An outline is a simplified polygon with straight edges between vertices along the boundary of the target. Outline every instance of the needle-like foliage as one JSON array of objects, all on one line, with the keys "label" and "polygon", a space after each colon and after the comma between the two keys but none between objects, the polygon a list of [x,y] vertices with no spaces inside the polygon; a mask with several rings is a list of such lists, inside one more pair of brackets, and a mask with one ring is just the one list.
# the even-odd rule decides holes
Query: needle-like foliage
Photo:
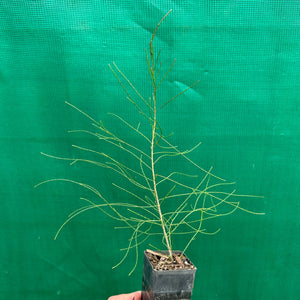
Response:
[{"label": "needle-like foliage", "polygon": [[[155,246],[158,250],[164,247],[172,257],[173,240],[182,236],[189,237],[183,250],[184,253],[198,234],[216,234],[220,229],[211,232],[207,231],[205,224],[207,220],[229,215],[238,210],[254,214],[259,214],[241,207],[239,197],[253,197],[237,194],[233,184],[213,174],[212,169],[206,170],[190,158],[189,154],[197,149],[200,143],[187,150],[181,150],[170,142],[170,138],[165,136],[158,120],[158,113],[178,97],[193,87],[197,82],[161,104],[157,92],[174,65],[175,60],[163,75],[160,60],[161,51],[156,52],[153,43],[157,30],[170,11],[169,11],[159,23],[153,33],[146,55],[146,60],[152,88],[152,95],[148,98],[144,97],[116,64],[112,63],[109,67],[126,94],[128,101],[134,106],[137,113],[145,121],[142,127],[140,123],[134,124],[115,114],[110,114],[119,124],[127,129],[127,134],[135,136],[138,143],[134,144],[117,134],[71,103],[65,103],[86,117],[91,126],[91,130],[77,130],[71,131],[91,136],[95,141],[95,148],[71,145],[86,155],[74,159],[43,154],[49,157],[69,161],[71,165],[81,162],[109,170],[113,172],[112,186],[135,201],[114,203],[101,194],[99,190],[88,184],[68,179],[61,179],[57,178],[44,181],[37,185],[55,181],[68,182],[79,186],[93,195],[93,199],[80,198],[85,202],[84,206],[71,213],[56,233],[55,238],[59,235],[61,231],[72,219],[85,212],[97,209],[122,224],[116,228],[130,231],[128,243],[122,250],[124,254],[117,266],[123,262],[132,249],[136,254],[136,262],[131,272],[135,269],[138,257],[138,247],[149,239],[161,236],[162,245]],[[178,171],[165,169],[166,165],[174,165],[174,159],[182,159],[189,165],[187,169],[195,168],[195,174],[187,174]],[[107,144],[112,151],[102,152],[96,148],[97,141]],[[113,155],[115,149],[123,155]],[[172,164],[166,164],[168,160],[172,160]],[[145,123],[150,130],[145,130]]]}]

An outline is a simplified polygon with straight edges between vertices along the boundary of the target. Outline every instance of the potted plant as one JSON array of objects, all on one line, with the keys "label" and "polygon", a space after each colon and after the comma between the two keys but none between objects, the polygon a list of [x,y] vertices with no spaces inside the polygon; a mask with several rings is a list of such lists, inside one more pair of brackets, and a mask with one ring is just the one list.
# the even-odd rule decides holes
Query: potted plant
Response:
[{"label": "potted plant", "polygon": [[[118,222],[124,223],[120,228],[130,232],[128,244],[123,250],[124,255],[116,267],[124,261],[132,249],[136,254],[136,262],[129,274],[134,270],[138,262],[138,247],[152,237],[157,243],[157,237],[161,237],[161,243],[158,247],[151,244],[152,250],[144,251],[143,294],[143,300],[158,299],[190,299],[193,287],[196,268],[185,254],[189,246],[198,234],[216,234],[220,229],[209,233],[205,227],[205,223],[209,220],[229,215],[239,210],[249,213],[258,214],[241,207],[240,203],[237,199],[243,197],[252,197],[237,194],[234,188],[234,183],[228,182],[214,174],[211,168],[207,171],[189,157],[189,153],[197,149],[200,143],[188,150],[181,150],[171,142],[169,137],[165,134],[159,122],[158,113],[173,101],[193,87],[197,82],[188,87],[166,101],[162,102],[158,97],[158,91],[175,62],[164,72],[160,58],[161,51],[156,51],[153,44],[156,33],[160,25],[171,11],[171,9],[157,25],[152,35],[146,55],[146,60],[152,88],[152,95],[146,99],[114,62],[109,67],[127,95],[127,100],[136,108],[138,122],[134,125],[116,113],[110,116],[128,129],[127,134],[131,132],[135,139],[141,139],[135,144],[125,139],[104,125],[102,121],[98,121],[69,102],[65,102],[91,121],[92,130],[73,130],[72,132],[88,135],[110,147],[113,153],[100,151],[96,148],[71,145],[79,151],[87,155],[74,158],[66,158],[44,154],[49,157],[68,161],[73,165],[81,162],[94,165],[112,172],[114,180],[111,186],[135,200],[131,202],[112,202],[103,195],[96,187],[69,179],[52,179],[41,182],[37,186],[49,182],[60,181],[73,183],[93,195],[94,199],[80,197],[87,204],[71,213],[56,233],[55,238],[59,235],[64,226],[77,216],[92,209],[98,209]],[[189,165],[188,170],[192,168],[197,172],[192,174],[169,168],[178,159],[183,160]],[[180,251],[175,251],[172,246],[177,238],[186,238],[185,247]],[[118,183],[114,182],[117,175],[120,179]]]}]

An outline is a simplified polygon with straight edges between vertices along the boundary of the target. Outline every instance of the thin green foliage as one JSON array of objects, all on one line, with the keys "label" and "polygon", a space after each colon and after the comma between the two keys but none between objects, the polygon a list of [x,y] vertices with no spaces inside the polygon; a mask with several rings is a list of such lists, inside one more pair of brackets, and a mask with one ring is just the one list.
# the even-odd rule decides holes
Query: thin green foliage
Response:
[{"label": "thin green foliage", "polygon": [[[129,231],[128,245],[122,249],[123,255],[121,260],[115,267],[119,266],[128,256],[131,250],[135,253],[136,257],[135,263],[130,273],[136,268],[138,256],[138,248],[150,238],[161,237],[162,245],[151,245],[155,249],[167,249],[170,256],[172,255],[172,248],[177,237],[188,237],[183,250],[186,251],[199,234],[212,235],[218,233],[220,229],[209,231],[206,227],[207,221],[213,219],[230,215],[238,210],[253,214],[260,214],[241,207],[240,202],[236,198],[250,197],[254,196],[236,194],[234,183],[228,182],[212,173],[212,168],[206,170],[188,156],[199,147],[201,143],[197,143],[192,149],[180,150],[178,146],[172,144],[169,136],[165,135],[158,121],[157,112],[196,85],[198,81],[160,105],[157,96],[157,89],[162,87],[163,82],[175,64],[175,60],[163,75],[160,49],[155,56],[153,42],[157,29],[168,13],[157,26],[152,36],[149,46],[149,51],[146,50],[146,60],[152,88],[152,95],[147,100],[115,63],[108,66],[125,92],[128,100],[145,122],[134,124],[115,114],[110,114],[119,124],[127,129],[127,135],[135,137],[139,141],[135,144],[123,138],[109,129],[105,125],[69,102],[65,103],[81,114],[89,121],[91,126],[91,130],[74,130],[69,132],[88,136],[95,140],[94,148],[72,145],[78,152],[84,154],[74,158],[59,157],[42,153],[48,157],[68,161],[71,165],[83,163],[106,169],[112,173],[112,187],[123,193],[126,201],[113,203],[101,194],[98,189],[88,184],[68,179],[52,179],[44,181],[37,185],[56,181],[75,184],[87,192],[92,194],[93,200],[88,199],[87,196],[81,197],[85,205],[71,213],[57,231],[55,238],[59,235],[64,227],[76,217],[91,210],[97,209],[121,224],[115,229]],[[166,170],[166,166],[175,165],[176,159],[187,163],[187,170],[194,170],[192,174],[170,170]],[[97,148],[99,142],[108,145],[111,152],[100,152]],[[148,125],[149,130],[145,130],[145,124]]]}]

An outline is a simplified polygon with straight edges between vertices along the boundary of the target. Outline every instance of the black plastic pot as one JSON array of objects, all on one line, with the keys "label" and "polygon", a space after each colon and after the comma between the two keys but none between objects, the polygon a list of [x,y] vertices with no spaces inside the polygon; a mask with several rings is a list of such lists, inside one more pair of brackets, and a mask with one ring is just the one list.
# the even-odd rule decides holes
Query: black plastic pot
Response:
[{"label": "black plastic pot", "polygon": [[[154,269],[147,256],[144,251],[144,266],[143,273],[142,296],[142,300],[190,300],[191,298],[194,282],[196,268],[189,270],[162,270],[158,271]],[[182,253],[178,251],[177,253]]]}]

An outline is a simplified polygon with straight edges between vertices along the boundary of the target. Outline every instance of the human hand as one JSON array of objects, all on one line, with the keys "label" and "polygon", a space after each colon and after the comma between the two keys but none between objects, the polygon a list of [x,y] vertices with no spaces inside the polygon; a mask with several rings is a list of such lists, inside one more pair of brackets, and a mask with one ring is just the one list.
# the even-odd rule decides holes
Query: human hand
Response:
[{"label": "human hand", "polygon": [[122,294],[109,297],[108,300],[141,300],[141,293],[139,290],[138,292],[134,292],[129,294]]}]

